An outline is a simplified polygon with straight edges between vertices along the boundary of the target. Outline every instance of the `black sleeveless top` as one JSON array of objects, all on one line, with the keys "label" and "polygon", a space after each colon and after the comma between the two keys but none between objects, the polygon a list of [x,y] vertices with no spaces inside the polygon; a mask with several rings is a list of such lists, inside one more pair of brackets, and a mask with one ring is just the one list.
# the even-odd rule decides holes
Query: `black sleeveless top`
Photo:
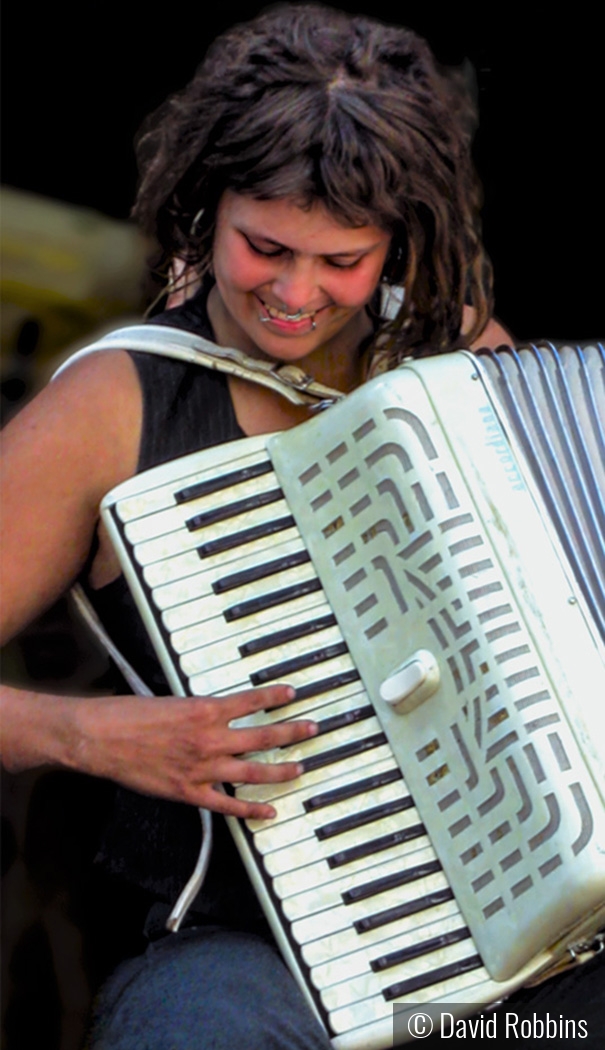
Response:
[{"label": "black sleeveless top", "polygon": [[[143,400],[143,424],[137,472],[203,448],[244,437],[236,419],[225,374],[196,365],[144,353],[131,353],[141,384]],[[153,893],[158,900],[174,903],[194,867],[200,847],[200,822],[197,808],[145,796],[117,787],[114,808],[97,860],[110,875],[116,876]],[[256,924],[261,911],[223,818],[214,817],[214,851],[204,887],[191,911],[208,920],[247,928]],[[125,580],[123,576],[97,591],[84,584],[87,594],[112,639],[156,695],[167,695],[170,691]],[[153,323],[171,325],[214,339],[206,309],[207,289],[185,304],[153,318]]]}]

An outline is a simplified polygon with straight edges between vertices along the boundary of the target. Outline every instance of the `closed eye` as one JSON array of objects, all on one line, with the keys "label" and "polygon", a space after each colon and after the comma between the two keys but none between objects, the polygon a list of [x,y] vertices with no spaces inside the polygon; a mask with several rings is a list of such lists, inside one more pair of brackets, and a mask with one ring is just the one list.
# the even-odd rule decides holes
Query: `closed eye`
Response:
[{"label": "closed eye", "polygon": [[279,256],[285,253],[288,249],[278,246],[276,248],[270,249],[262,248],[248,237],[245,233],[241,233],[252,252],[261,256],[270,258]]},{"label": "closed eye", "polygon": [[326,264],[337,269],[353,269],[362,261],[363,255],[351,261],[340,261],[333,257],[326,257]]}]

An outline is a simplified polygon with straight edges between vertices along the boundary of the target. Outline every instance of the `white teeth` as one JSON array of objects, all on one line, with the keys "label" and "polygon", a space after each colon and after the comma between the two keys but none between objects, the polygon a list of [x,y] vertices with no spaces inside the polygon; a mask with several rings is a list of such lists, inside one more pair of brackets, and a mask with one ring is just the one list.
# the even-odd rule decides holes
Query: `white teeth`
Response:
[{"label": "white teeth", "polygon": [[307,313],[300,311],[293,314],[288,314],[273,307],[266,303],[262,303],[270,317],[278,319],[292,322],[310,318],[313,319],[315,315],[315,311]]}]

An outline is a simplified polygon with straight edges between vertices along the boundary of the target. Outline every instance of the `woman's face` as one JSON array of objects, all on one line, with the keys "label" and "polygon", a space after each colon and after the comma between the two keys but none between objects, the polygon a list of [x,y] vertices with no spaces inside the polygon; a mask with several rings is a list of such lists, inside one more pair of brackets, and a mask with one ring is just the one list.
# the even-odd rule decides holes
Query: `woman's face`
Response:
[{"label": "woman's face", "polygon": [[213,255],[213,266],[216,285],[209,301],[210,315],[218,340],[252,354],[295,363],[328,350],[356,354],[361,339],[369,333],[366,307],[380,279],[390,244],[390,235],[375,225],[356,228],[342,227],[319,202],[305,211],[290,199],[262,200],[226,191],[218,207]]}]

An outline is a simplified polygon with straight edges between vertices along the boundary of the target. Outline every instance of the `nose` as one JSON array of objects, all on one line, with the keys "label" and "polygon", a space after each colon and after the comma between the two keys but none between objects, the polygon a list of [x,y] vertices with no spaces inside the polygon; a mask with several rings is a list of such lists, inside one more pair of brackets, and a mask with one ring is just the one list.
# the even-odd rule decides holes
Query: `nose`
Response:
[{"label": "nose", "polygon": [[315,271],[313,260],[297,259],[289,259],[272,282],[272,292],[290,314],[317,303],[318,293]]}]

